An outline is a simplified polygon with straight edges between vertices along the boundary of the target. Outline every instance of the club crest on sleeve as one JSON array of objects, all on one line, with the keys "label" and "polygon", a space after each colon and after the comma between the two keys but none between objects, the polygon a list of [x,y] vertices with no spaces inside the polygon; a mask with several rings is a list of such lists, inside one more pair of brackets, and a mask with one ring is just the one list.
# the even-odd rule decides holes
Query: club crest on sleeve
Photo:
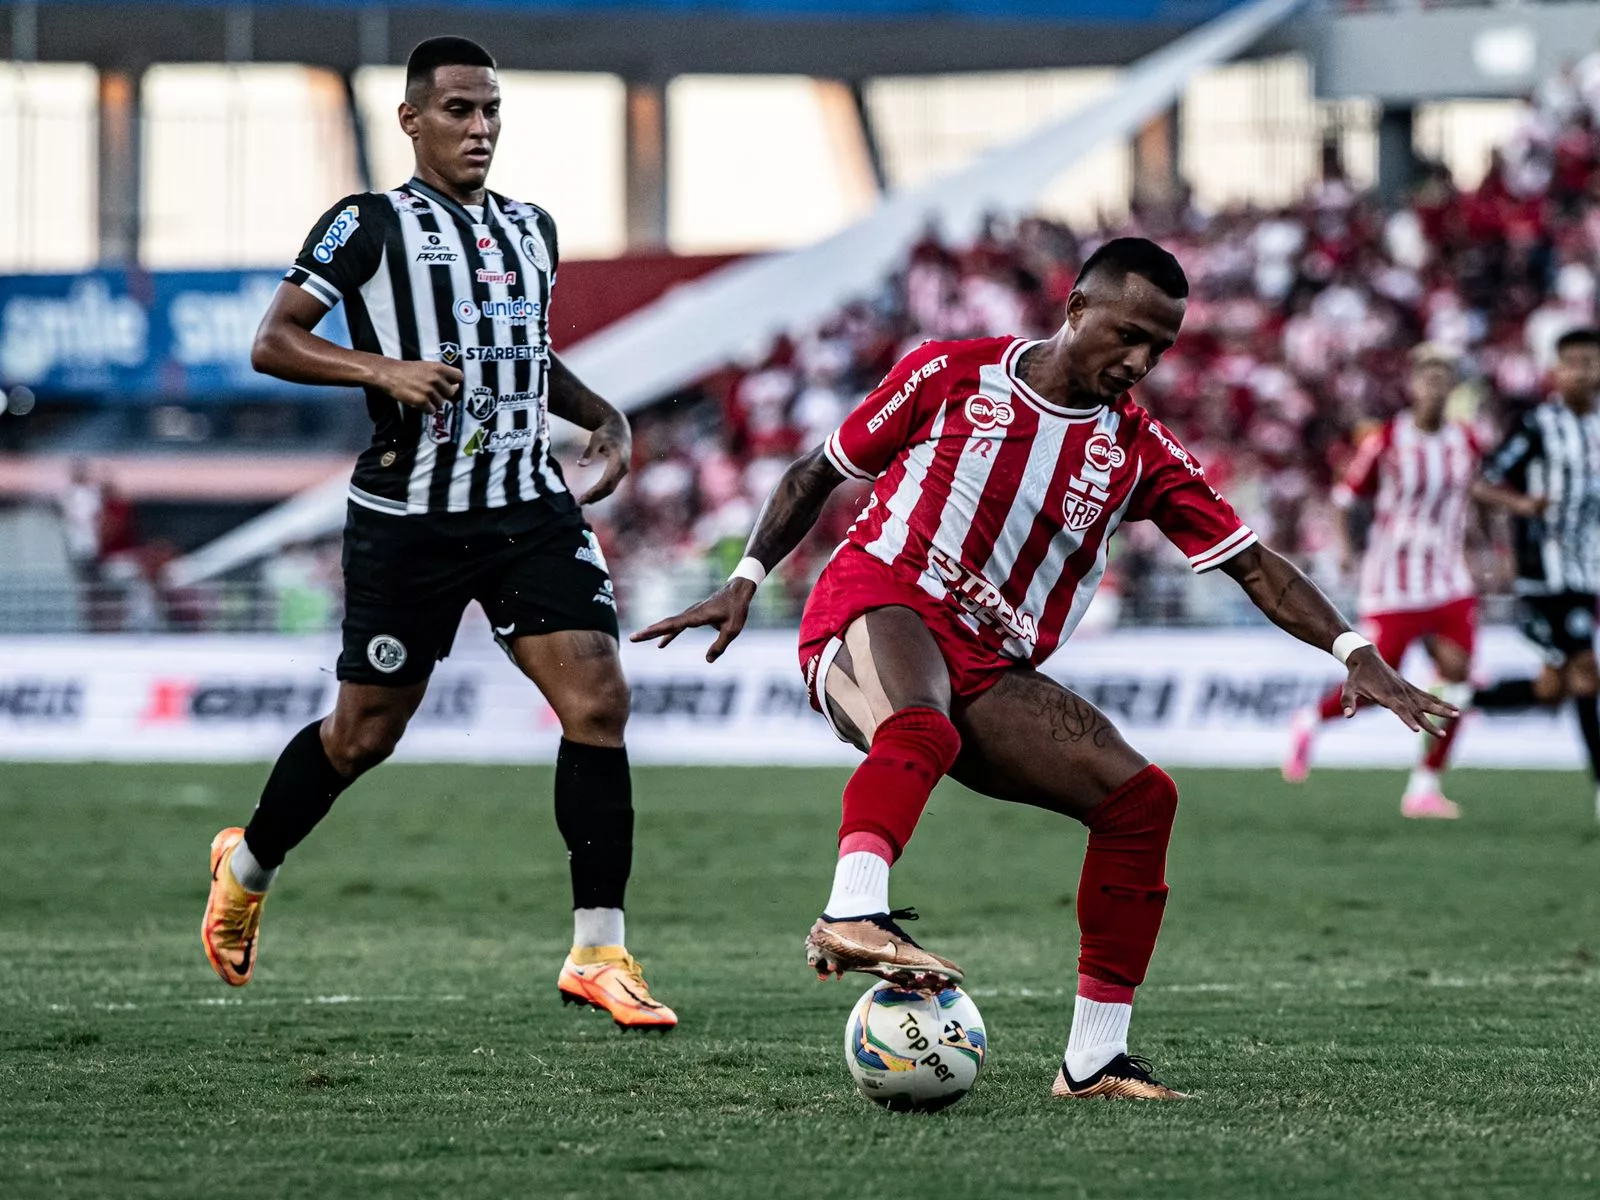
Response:
[{"label": "club crest on sleeve", "polygon": [[521,240],[521,247],[524,254],[535,266],[540,272],[548,272],[550,268],[550,262],[546,248],[541,239],[537,238],[530,234],[525,234]]}]

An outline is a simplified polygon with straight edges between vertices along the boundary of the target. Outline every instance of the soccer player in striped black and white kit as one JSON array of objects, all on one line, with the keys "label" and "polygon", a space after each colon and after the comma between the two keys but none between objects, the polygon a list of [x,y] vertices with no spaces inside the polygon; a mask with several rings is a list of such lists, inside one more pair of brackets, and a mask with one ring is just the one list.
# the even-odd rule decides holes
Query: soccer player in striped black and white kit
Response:
[{"label": "soccer player in striped black and white kit", "polygon": [[[1441,694],[1458,708],[1471,700],[1469,678],[1476,626],[1476,594],[1463,550],[1471,496],[1484,446],[1470,425],[1444,417],[1448,397],[1458,378],[1455,355],[1446,348],[1424,344],[1412,352],[1409,380],[1410,406],[1361,443],[1334,497],[1347,519],[1357,499],[1373,503],[1373,517],[1360,570],[1357,606],[1362,632],[1373,640],[1382,658],[1397,670],[1410,644],[1421,639],[1443,683]],[[1424,739],[1421,762],[1412,772],[1400,804],[1404,817],[1455,819],[1460,809],[1440,791],[1439,774],[1445,767],[1457,728],[1453,721],[1442,737]],[[1299,783],[1308,775],[1314,735],[1319,724],[1349,714],[1340,688],[1333,688],[1317,706],[1295,715],[1283,777]]]},{"label": "soccer player in striped black and white kit", "polygon": [[1512,516],[1520,628],[1542,651],[1546,663],[1538,677],[1503,680],[1475,694],[1474,705],[1490,713],[1572,700],[1596,785],[1596,816],[1600,819],[1600,711],[1596,711],[1600,680],[1594,645],[1596,608],[1600,595],[1600,412],[1595,411],[1600,388],[1600,330],[1578,328],[1558,339],[1553,395],[1523,416],[1488,459],[1473,494],[1482,502],[1506,509]]},{"label": "soccer player in striped black and white kit", "polygon": [[856,969],[912,986],[937,987],[964,977],[957,965],[920,947],[904,932],[888,902],[890,866],[907,845],[935,784],[946,773],[984,795],[1045,808],[1084,822],[1090,831],[1077,898],[1080,944],[1075,1015],[1052,1093],[1059,1097],[1182,1098],[1126,1051],[1132,999],[1153,954],[1167,894],[1163,870],[1178,797],[1172,778],[1133,750],[1099,710],[1036,669],[1077,627],[1105,570],[1111,534],[1123,521],[1152,520],[1200,572],[1220,568],[1279,626],[1347,662],[1349,693],[1391,707],[1413,729],[1454,709],[1398,677],[1293,565],[1261,545],[1174,437],[1127,395],[1177,338],[1189,288],[1178,261],[1151,241],[1126,237],[1107,242],[1086,261],[1067,303],[1065,325],[1047,342],[1006,337],[925,344],[902,360],[826,442],[793,464],[768,498],[735,576],[711,598],[633,635],[668,640],[697,625],[719,630],[707,657],[717,658],[742,628],[759,580],[801,542],[835,487],[849,477],[872,481],[872,496],[809,596],[799,637],[802,671],[816,705],[838,735],[867,753],[845,788],[833,890],[806,940],[807,960],[820,976]]},{"label": "soccer player in striped black and white kit", "polygon": [[[555,817],[568,849],[574,899],[574,945],[557,978],[562,1000],[603,1008],[623,1027],[667,1030],[677,1017],[652,997],[624,943],[623,899],[632,857],[633,809],[624,731],[630,699],[618,656],[615,600],[605,558],[579,507],[610,494],[627,470],[632,438],[625,418],[568,371],[548,346],[549,307],[559,259],[555,224],[544,210],[485,189],[502,119],[493,58],[474,42],[445,36],[421,43],[410,57],[398,120],[415,147],[415,176],[393,191],[347,196],[318,220],[263,320],[252,355],[256,369],[295,382],[363,387],[374,433],[351,478],[344,547],[345,611],[335,710],[302,730],[281,753],[247,827],[222,830],[214,840],[203,941],[211,966],[231,986],[247,984],[257,961],[260,912],[280,864],[352,782],[391,754],[423,698],[434,663],[447,655],[467,603],[480,602],[505,653],[547,698],[563,729],[555,773]],[[581,499],[574,498],[549,450],[551,413],[593,432],[580,465],[603,458],[605,473]],[[344,349],[313,334],[326,311],[344,303],[354,349]]]}]

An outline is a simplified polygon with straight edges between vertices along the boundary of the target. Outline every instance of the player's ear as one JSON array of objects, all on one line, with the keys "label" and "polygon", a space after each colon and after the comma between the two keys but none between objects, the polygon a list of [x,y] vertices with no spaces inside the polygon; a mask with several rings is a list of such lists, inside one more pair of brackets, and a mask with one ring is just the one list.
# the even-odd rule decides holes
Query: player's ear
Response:
[{"label": "player's ear", "polygon": [[1075,331],[1080,323],[1088,304],[1087,298],[1081,290],[1075,288],[1070,294],[1066,304],[1066,317],[1068,326]]},{"label": "player's ear", "polygon": [[418,136],[418,128],[420,113],[409,101],[402,101],[398,107],[397,114],[399,123],[402,130],[409,139],[415,141]]}]

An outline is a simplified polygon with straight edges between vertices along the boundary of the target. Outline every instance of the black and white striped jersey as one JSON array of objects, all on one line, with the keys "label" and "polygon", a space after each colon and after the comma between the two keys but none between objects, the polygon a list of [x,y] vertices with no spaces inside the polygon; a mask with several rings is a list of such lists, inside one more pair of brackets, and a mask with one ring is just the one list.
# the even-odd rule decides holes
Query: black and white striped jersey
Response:
[{"label": "black and white striped jersey", "polygon": [[393,191],[352,195],[341,200],[316,223],[286,278],[330,307],[344,301],[354,348],[398,359],[441,361],[460,368],[465,378],[458,397],[439,413],[423,414],[370,387],[365,395],[375,434],[359,458],[349,491],[353,502],[384,513],[416,515],[489,510],[545,498],[570,507],[570,495],[549,449],[547,395],[550,360],[548,314],[558,262],[557,230],[548,212],[489,192],[482,206],[469,209],[415,178]]},{"label": "black and white striped jersey", "polygon": [[1579,415],[1557,398],[1530,409],[1510,432],[1497,451],[1485,461],[1484,475],[1487,480],[1548,500],[1540,516],[1513,520],[1518,593],[1533,595],[1573,592],[1600,593],[1600,412]]}]

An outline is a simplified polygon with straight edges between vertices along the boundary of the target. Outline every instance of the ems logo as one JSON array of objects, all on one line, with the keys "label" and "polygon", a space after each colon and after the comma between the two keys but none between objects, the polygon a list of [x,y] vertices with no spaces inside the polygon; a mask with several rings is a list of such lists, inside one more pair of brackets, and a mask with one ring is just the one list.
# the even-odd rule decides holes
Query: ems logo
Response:
[{"label": "ems logo", "polygon": [[1068,490],[1063,502],[1064,521],[1067,528],[1074,531],[1083,531],[1095,523],[1104,512],[1105,501],[1109,499],[1109,492],[1077,476],[1068,481]]},{"label": "ems logo", "polygon": [[521,247],[524,254],[535,266],[541,272],[548,272],[550,268],[550,263],[547,251],[542,241],[530,235],[524,235],[521,241]]},{"label": "ems logo", "polygon": [[976,430],[987,431],[999,427],[1008,427],[1014,419],[1015,413],[1011,405],[1003,401],[996,401],[982,394],[975,394],[966,401],[965,410],[968,418]]},{"label": "ems logo", "polygon": [[1097,471],[1104,472],[1123,466],[1126,461],[1126,455],[1123,449],[1115,443],[1109,434],[1100,432],[1093,435],[1086,444],[1084,454],[1089,465]]},{"label": "ems logo", "polygon": [[375,669],[385,674],[391,674],[398,670],[406,663],[407,651],[403,644],[393,636],[380,634],[370,641],[367,648],[367,658]]}]

